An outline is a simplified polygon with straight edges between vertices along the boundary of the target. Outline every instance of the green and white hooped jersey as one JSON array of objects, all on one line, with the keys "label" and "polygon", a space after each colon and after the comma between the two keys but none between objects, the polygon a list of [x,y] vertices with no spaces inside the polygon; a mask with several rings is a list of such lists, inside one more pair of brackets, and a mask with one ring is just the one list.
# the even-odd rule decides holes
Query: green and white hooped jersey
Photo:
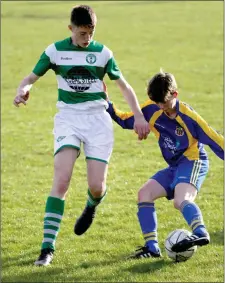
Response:
[{"label": "green and white hooped jersey", "polygon": [[101,107],[104,105],[108,108],[108,104],[106,101],[107,96],[105,87],[103,80],[106,72],[111,80],[116,80],[121,77],[121,73],[117,65],[112,52],[105,46],[93,40],[87,48],[83,48],[73,45],[71,37],[66,39],[55,43],[48,46],[41,56],[33,71],[38,76],[42,76],[50,69],[54,70],[57,78],[58,86],[58,97],[57,108],[71,108],[79,110],[88,110],[88,109]]}]

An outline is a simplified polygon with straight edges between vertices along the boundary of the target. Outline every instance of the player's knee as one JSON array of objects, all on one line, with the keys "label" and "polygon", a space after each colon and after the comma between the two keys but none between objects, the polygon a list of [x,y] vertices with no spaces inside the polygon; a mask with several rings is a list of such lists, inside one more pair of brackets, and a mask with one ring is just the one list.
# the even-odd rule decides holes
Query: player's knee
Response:
[{"label": "player's knee", "polygon": [[180,208],[182,201],[177,199],[174,199],[173,204],[174,204],[174,208],[180,210]]},{"label": "player's knee", "polygon": [[141,188],[138,193],[138,202],[153,202],[155,199],[153,191],[149,188],[143,187],[145,188]]},{"label": "player's knee", "polygon": [[143,189],[140,189],[138,192],[138,202],[143,202],[145,198],[145,193]]},{"label": "player's knee", "polygon": [[57,179],[57,181],[55,185],[56,189],[59,194],[65,194],[67,192],[69,185],[70,181],[70,177],[68,176],[61,176],[61,177]]},{"label": "player's knee", "polygon": [[66,176],[65,176],[61,178],[60,177],[58,184],[59,189],[62,190],[67,190],[67,189],[69,186],[70,181],[70,177]]},{"label": "player's knee", "polygon": [[69,187],[72,171],[70,167],[63,168],[60,163],[55,162],[54,167],[54,185],[60,193],[61,192],[67,191],[68,187]]},{"label": "player's knee", "polygon": [[103,193],[105,190],[105,183],[104,181],[92,180],[94,181],[90,181],[88,185],[89,185],[89,188],[91,192],[94,197],[101,197]]}]

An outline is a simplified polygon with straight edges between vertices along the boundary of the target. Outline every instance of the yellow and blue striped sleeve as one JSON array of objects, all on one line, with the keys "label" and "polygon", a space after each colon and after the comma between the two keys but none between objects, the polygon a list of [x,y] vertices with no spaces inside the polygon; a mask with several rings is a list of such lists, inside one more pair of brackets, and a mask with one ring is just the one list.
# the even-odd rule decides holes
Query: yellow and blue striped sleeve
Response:
[{"label": "yellow and blue striped sleeve", "polygon": [[[180,112],[189,117],[189,119],[194,125],[194,127],[192,131],[191,131],[193,136],[201,143],[209,146],[216,155],[220,158],[224,160],[224,137],[210,126],[208,124],[199,114],[194,111],[184,104],[180,104]],[[193,127],[189,127],[190,130]],[[187,127],[188,125],[190,123],[187,123]]]},{"label": "yellow and blue striped sleeve", "polygon": [[[108,101],[108,107],[107,111],[110,115],[113,120],[124,129],[133,129],[134,123],[134,116],[133,112],[124,112],[117,109],[113,103],[114,102]],[[150,100],[147,100],[142,106],[141,104],[141,109],[146,120],[148,122],[156,110],[157,106]]]}]

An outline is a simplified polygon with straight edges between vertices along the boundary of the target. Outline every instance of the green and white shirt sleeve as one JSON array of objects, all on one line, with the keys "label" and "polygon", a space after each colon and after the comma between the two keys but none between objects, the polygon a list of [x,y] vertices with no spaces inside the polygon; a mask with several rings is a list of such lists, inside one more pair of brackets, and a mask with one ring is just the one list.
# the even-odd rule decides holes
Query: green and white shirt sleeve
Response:
[{"label": "green and white shirt sleeve", "polygon": [[111,80],[116,80],[120,78],[121,76],[122,75],[120,70],[117,64],[113,55],[112,51],[110,50],[106,47],[105,48],[109,50],[107,50],[109,55],[109,59],[105,67],[105,70],[108,75],[108,76],[110,79]]},{"label": "green and white shirt sleeve", "polygon": [[54,44],[50,44],[42,54],[40,57],[40,58],[33,70],[33,73],[37,75],[38,76],[42,76],[50,69],[54,69],[55,64],[53,63],[54,53],[55,49]]}]

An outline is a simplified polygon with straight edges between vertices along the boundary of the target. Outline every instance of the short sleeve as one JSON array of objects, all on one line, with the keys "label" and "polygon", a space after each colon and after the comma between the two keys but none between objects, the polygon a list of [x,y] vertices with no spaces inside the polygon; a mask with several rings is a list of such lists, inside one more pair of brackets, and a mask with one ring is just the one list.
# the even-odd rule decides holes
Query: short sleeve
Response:
[{"label": "short sleeve", "polygon": [[54,69],[54,65],[55,51],[55,46],[56,45],[52,44],[51,45],[47,47],[45,51],[44,51],[40,57],[40,58],[33,70],[33,73],[37,75],[38,76],[42,76],[50,69]]},{"label": "short sleeve", "polygon": [[42,55],[41,55],[39,60],[33,70],[34,71],[32,72],[38,76],[43,76],[50,68],[51,70],[51,65],[50,58],[45,54],[47,53],[43,52]]},{"label": "short sleeve", "polygon": [[120,78],[121,76],[121,72],[114,58],[115,57],[111,57],[108,61],[106,65],[106,72],[108,75],[111,81],[112,80],[116,80]]}]

